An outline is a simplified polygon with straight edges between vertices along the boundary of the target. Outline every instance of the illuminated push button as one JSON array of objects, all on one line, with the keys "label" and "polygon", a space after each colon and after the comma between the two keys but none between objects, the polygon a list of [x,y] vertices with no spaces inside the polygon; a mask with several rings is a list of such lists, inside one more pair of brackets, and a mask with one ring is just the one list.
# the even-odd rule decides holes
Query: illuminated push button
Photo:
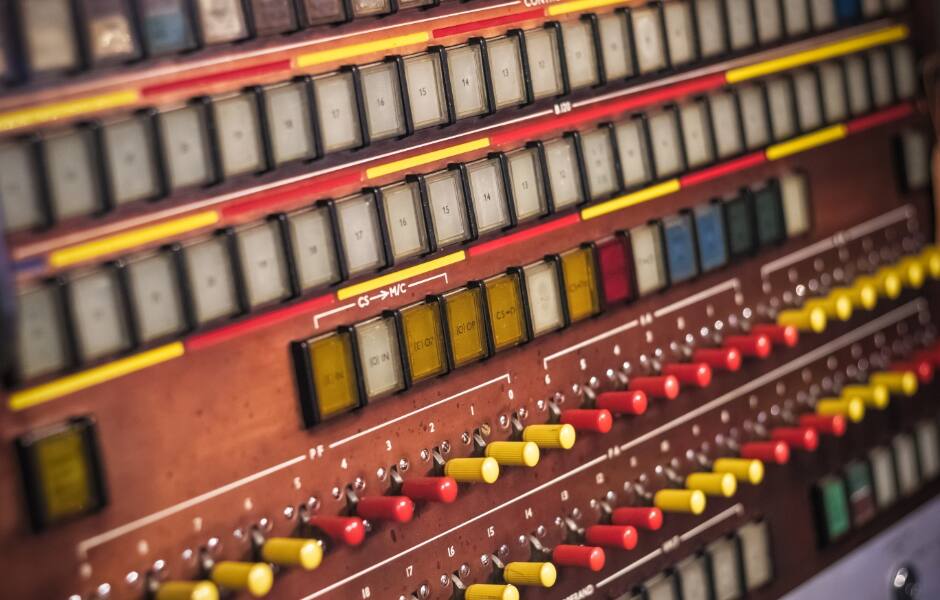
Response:
[{"label": "illuminated push button", "polygon": [[482,291],[477,286],[456,291],[444,296],[444,302],[450,353],[454,366],[459,367],[485,357],[487,351],[486,345],[482,303]]},{"label": "illuminated push button", "polygon": [[612,426],[612,416],[609,410],[603,409],[569,409],[562,412],[560,418],[560,422],[564,424],[568,424],[574,427],[576,431],[588,431],[600,433],[605,433],[609,432]]},{"label": "illuminated push button", "polygon": [[834,415],[841,415],[856,423],[864,420],[865,410],[865,404],[859,397],[844,397],[842,398],[825,398],[818,401],[816,405],[816,414],[825,416]]},{"label": "illuminated push button", "polygon": [[874,384],[878,384],[886,386],[891,394],[901,394],[908,397],[913,396],[918,391],[918,380],[916,374],[910,371],[887,371],[885,372],[876,372],[869,377],[869,383]]},{"label": "illuminated push button", "polygon": [[764,358],[770,355],[772,348],[771,340],[767,336],[760,334],[729,336],[723,341],[725,346],[737,349],[742,355],[747,357]]},{"label": "illuminated push button", "polygon": [[780,345],[787,347],[795,347],[799,341],[799,330],[793,326],[784,326],[772,324],[759,324],[753,326],[752,332],[756,334],[767,336],[773,344]]},{"label": "illuminated push button", "polygon": [[812,309],[818,307],[824,311],[828,319],[843,321],[847,321],[851,318],[853,311],[852,301],[850,295],[842,292],[832,292],[824,297],[810,299],[806,301],[804,308]]},{"label": "illuminated push button", "polygon": [[564,326],[564,317],[560,290],[558,269],[554,261],[542,261],[525,267],[523,271],[527,297],[532,336],[536,337]]},{"label": "illuminated push button", "polygon": [[357,515],[363,519],[389,521],[399,523],[407,523],[413,518],[414,504],[408,496],[367,496],[360,499],[356,506]]},{"label": "illuminated push button", "polygon": [[322,563],[323,549],[318,540],[297,538],[270,538],[264,542],[261,548],[261,557],[263,561],[283,566],[299,567],[307,571],[315,569]]},{"label": "illuminated push button", "polygon": [[904,286],[913,289],[918,289],[922,288],[926,277],[924,266],[918,258],[913,256],[908,256],[900,260],[896,266]]},{"label": "illuminated push button", "polygon": [[780,312],[777,317],[777,324],[784,326],[792,326],[801,331],[810,331],[816,333],[821,333],[825,331],[827,324],[827,318],[826,313],[821,307],[802,307],[804,308],[785,310]]},{"label": "illuminated push button", "polygon": [[557,578],[557,572],[554,565],[549,562],[511,562],[506,565],[503,571],[503,578],[508,584],[548,588],[553,586]]},{"label": "illuminated push button", "polygon": [[706,505],[706,496],[701,490],[693,490],[665,489],[657,492],[654,496],[653,502],[655,506],[664,512],[677,513],[684,513],[698,515],[705,511]]},{"label": "illuminated push button", "polygon": [[640,415],[646,412],[648,404],[648,399],[646,394],[642,391],[627,391],[605,392],[599,394],[596,400],[596,406],[616,414],[625,414]]},{"label": "illuminated push button", "polygon": [[733,474],[724,472],[712,473],[707,473],[702,472],[689,474],[685,480],[685,487],[690,490],[698,490],[710,496],[730,497],[734,495],[737,490],[737,481]]},{"label": "illuminated push button", "polygon": [[892,371],[906,371],[913,372],[916,376],[919,382],[926,384],[931,382],[934,377],[934,367],[931,361],[926,359],[914,359],[914,360],[891,364]]},{"label": "illuminated push button", "polygon": [[593,572],[597,572],[603,569],[606,561],[606,555],[602,548],[595,546],[587,546],[562,544],[555,547],[552,552],[552,562],[558,566],[585,568]]},{"label": "illuminated push button", "polygon": [[850,287],[840,288],[836,288],[836,290],[845,291],[848,295],[855,309],[873,310],[876,307],[878,299],[878,290],[876,285],[871,278],[862,277],[855,280]]},{"label": "illuminated push button", "polygon": [[439,307],[437,302],[432,301],[407,307],[401,311],[401,326],[405,344],[407,362],[412,381],[417,382],[444,373],[447,369],[447,362],[445,357]]},{"label": "illuminated push button", "polygon": [[611,515],[611,522],[616,525],[629,525],[639,529],[654,531],[658,530],[662,527],[663,521],[663,517],[662,510],[656,507],[622,507],[614,509]]},{"label": "illuminated push button", "polygon": [[496,459],[489,457],[483,458],[456,458],[448,460],[444,468],[445,475],[461,483],[485,483],[492,484],[499,478],[499,464]]},{"label": "illuminated push button", "polygon": [[638,536],[637,531],[632,525],[594,525],[586,528],[585,533],[585,539],[587,543],[599,546],[627,550],[635,548],[638,542]]},{"label": "illuminated push button", "polygon": [[217,586],[213,583],[209,581],[168,581],[161,584],[154,596],[154,600],[218,600],[219,596],[219,592]]},{"label": "illuminated push button", "polygon": [[451,503],[456,499],[458,492],[457,481],[451,477],[416,477],[406,480],[401,487],[401,493],[415,501]]},{"label": "illuminated push button", "polygon": [[772,463],[780,465],[787,464],[790,457],[789,445],[785,442],[780,440],[773,441],[751,442],[742,444],[739,453],[741,457],[760,460],[766,463]]},{"label": "illuminated push button", "polygon": [[857,397],[861,399],[867,407],[882,410],[886,408],[890,401],[890,393],[886,386],[878,384],[869,384],[867,385],[849,385],[842,388],[841,392],[841,396],[847,398]]},{"label": "illuminated push button", "polygon": [[819,439],[816,430],[808,427],[779,427],[771,430],[771,438],[775,440],[781,441],[792,447],[807,451],[814,451],[818,448]]},{"label": "illuminated push button", "polygon": [[325,533],[332,541],[346,545],[353,546],[359,545],[365,539],[365,530],[362,519],[358,517],[324,516],[314,516],[309,519],[309,524]]},{"label": "illuminated push button", "polygon": [[918,256],[925,271],[925,273],[933,279],[940,279],[940,248],[933,245],[929,245],[924,248]]},{"label": "illuminated push button", "polygon": [[512,585],[486,584],[473,584],[468,587],[465,592],[465,600],[519,600],[520,596],[517,588]]},{"label": "illuminated push button", "polygon": [[524,428],[522,437],[524,441],[533,442],[541,449],[563,449],[567,450],[573,447],[576,440],[576,430],[571,424],[543,424],[541,425],[531,425]]},{"label": "illuminated push button", "polygon": [[600,304],[597,283],[596,263],[592,247],[584,247],[561,254],[561,265],[569,318],[572,323],[577,322],[594,315],[600,311]]},{"label": "illuminated push button", "polygon": [[765,469],[762,461],[757,459],[737,458],[721,458],[714,461],[712,468],[714,472],[731,474],[736,480],[748,483],[752,485],[759,485],[763,480]]},{"label": "illuminated push button", "polygon": [[695,362],[691,363],[669,363],[663,366],[662,374],[674,376],[681,384],[688,385],[699,388],[704,388],[710,385],[712,377],[711,367],[707,363],[701,362]]},{"label": "illuminated push button", "polygon": [[308,426],[316,422],[348,411],[358,406],[360,401],[356,378],[350,333],[344,332],[325,336],[307,343],[308,358],[313,375],[313,396],[303,404],[305,419]]},{"label": "illuminated push button", "polygon": [[516,466],[533,467],[537,465],[540,457],[539,447],[533,442],[525,441],[521,442],[509,441],[496,441],[488,444],[485,449],[485,456],[493,458],[498,462],[500,466]]},{"label": "illuminated push button", "polygon": [[631,379],[628,387],[631,390],[644,392],[648,396],[656,398],[662,398],[670,400],[674,399],[678,396],[680,389],[680,385],[678,380],[675,376],[669,375],[664,376],[644,377],[635,377]]},{"label": "illuminated push button", "polygon": [[847,420],[845,416],[839,414],[832,415],[805,414],[800,416],[799,421],[800,426],[812,428],[818,432],[837,437],[841,437],[845,432],[847,428]]},{"label": "illuminated push button", "polygon": [[893,300],[900,296],[902,289],[902,280],[898,271],[893,267],[883,267],[874,274],[874,281],[880,295]]},{"label": "illuminated push button", "polygon": [[735,372],[740,369],[742,362],[742,356],[740,352],[737,348],[730,347],[726,348],[707,348],[695,350],[692,355],[693,361],[705,363],[714,369],[729,372]]},{"label": "illuminated push button", "polygon": [[499,351],[519,344],[525,341],[527,336],[522,302],[520,281],[517,274],[513,273],[488,279],[483,283],[486,296],[486,303],[494,350]]},{"label": "illuminated push button", "polygon": [[263,597],[269,592],[273,584],[273,571],[267,563],[259,563],[228,561],[222,561],[214,565],[211,570],[210,577],[218,586],[231,590],[244,591],[255,597]]}]

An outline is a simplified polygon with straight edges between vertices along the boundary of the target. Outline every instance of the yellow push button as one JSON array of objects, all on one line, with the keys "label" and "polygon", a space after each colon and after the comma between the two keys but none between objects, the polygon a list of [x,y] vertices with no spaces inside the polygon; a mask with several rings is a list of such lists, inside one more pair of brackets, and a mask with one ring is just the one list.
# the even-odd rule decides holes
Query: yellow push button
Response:
[{"label": "yellow push button", "polygon": [[791,309],[780,312],[777,317],[777,324],[783,326],[792,326],[801,331],[810,331],[816,333],[821,333],[825,331],[827,324],[827,318],[826,313],[821,307],[805,307],[798,309]]},{"label": "yellow push button", "polygon": [[762,461],[756,459],[738,458],[720,458],[714,461],[712,468],[715,473],[728,473],[732,475],[739,481],[747,482],[752,485],[757,485],[762,482],[764,475],[764,466]]},{"label": "yellow push button", "polygon": [[503,572],[503,579],[509,584],[550,588],[555,584],[557,577],[557,572],[555,566],[550,562],[511,562],[506,565]]},{"label": "yellow push button", "polygon": [[271,538],[265,541],[261,549],[261,556],[264,561],[278,565],[299,567],[305,570],[312,570],[317,568],[321,563],[323,555],[323,549],[318,540],[298,538]]},{"label": "yellow push button", "polygon": [[475,287],[462,289],[444,296],[444,302],[450,352],[455,367],[460,367],[485,357],[487,351],[486,346],[482,294],[481,289]]},{"label": "yellow push button", "polygon": [[869,383],[884,385],[888,389],[891,394],[901,394],[909,397],[915,395],[918,389],[918,380],[916,374],[910,371],[888,371],[884,372],[876,372],[869,377]]},{"label": "yellow push button", "polygon": [[213,583],[209,581],[168,581],[161,584],[154,595],[154,600],[218,600],[219,594],[217,586]]},{"label": "yellow push button", "polygon": [[845,397],[841,398],[825,398],[816,402],[816,413],[825,416],[841,415],[856,423],[863,420],[865,413],[865,405],[862,399],[858,397]]},{"label": "yellow push button", "polygon": [[917,257],[910,256],[901,259],[896,265],[904,286],[913,289],[919,289],[923,287],[926,275],[923,266]]},{"label": "yellow push button", "polygon": [[880,384],[869,384],[867,385],[849,385],[844,387],[841,392],[842,398],[851,398],[856,397],[861,399],[867,407],[879,410],[886,409],[890,401],[890,395],[887,387]]},{"label": "yellow push button", "polygon": [[870,278],[859,278],[852,282],[851,287],[841,287],[834,290],[846,293],[855,309],[870,310],[874,309],[877,305],[878,295],[877,287]]},{"label": "yellow push button", "polygon": [[729,497],[733,496],[737,489],[737,480],[733,474],[725,472],[708,473],[704,472],[689,474],[685,480],[685,487],[690,490],[698,490],[708,495],[714,496]]},{"label": "yellow push button", "polygon": [[360,399],[357,386],[351,338],[350,333],[344,332],[324,336],[309,343],[309,358],[312,369],[317,414],[323,419],[351,410],[359,406]]},{"label": "yellow push button", "polygon": [[679,489],[664,489],[655,493],[653,500],[653,504],[663,512],[682,513],[686,513],[696,515],[701,514],[706,509],[706,496],[701,490]]},{"label": "yellow push button", "polygon": [[417,382],[444,373],[447,369],[439,306],[437,302],[429,302],[411,306],[400,310],[402,333],[405,343],[407,362],[412,381]]},{"label": "yellow push button", "polygon": [[539,447],[536,443],[529,441],[496,441],[488,444],[485,449],[485,456],[493,458],[498,462],[500,466],[518,466],[533,467],[537,465],[540,457]]},{"label": "yellow push button", "polygon": [[472,584],[465,591],[465,600],[519,600],[520,597],[518,589],[512,585],[484,584]]},{"label": "yellow push button", "polygon": [[940,279],[940,248],[933,245],[928,245],[920,252],[919,257],[927,275],[928,275],[933,279]]},{"label": "yellow push button", "polygon": [[834,319],[842,321],[846,321],[851,318],[853,311],[853,305],[850,295],[842,291],[834,290],[824,297],[810,299],[805,303],[804,308],[812,309],[816,307],[821,308],[829,319]]},{"label": "yellow push button", "polygon": [[213,566],[210,576],[213,581],[221,587],[236,591],[246,591],[254,597],[263,597],[271,590],[273,583],[273,573],[271,567],[265,563],[259,563],[228,561],[222,561]]},{"label": "yellow push button", "polygon": [[883,267],[874,274],[875,282],[880,295],[894,300],[900,296],[902,289],[902,280],[898,271],[893,267]]},{"label": "yellow push button", "polygon": [[564,285],[570,322],[574,323],[596,314],[600,311],[600,306],[595,269],[595,259],[592,247],[583,247],[561,254],[561,262]]},{"label": "yellow push button", "polygon": [[573,447],[576,440],[576,433],[574,427],[569,424],[543,424],[539,425],[531,425],[524,428],[522,437],[524,441],[533,442],[541,449],[563,449],[567,450]]},{"label": "yellow push button", "polygon": [[499,351],[526,341],[527,335],[524,318],[525,314],[522,302],[521,287],[518,275],[514,273],[510,273],[492,278],[484,281],[484,287],[488,317],[494,350]]},{"label": "yellow push button", "polygon": [[482,458],[457,458],[451,459],[445,463],[444,471],[446,475],[462,483],[485,483],[492,484],[499,478],[499,464],[496,459],[489,457]]}]

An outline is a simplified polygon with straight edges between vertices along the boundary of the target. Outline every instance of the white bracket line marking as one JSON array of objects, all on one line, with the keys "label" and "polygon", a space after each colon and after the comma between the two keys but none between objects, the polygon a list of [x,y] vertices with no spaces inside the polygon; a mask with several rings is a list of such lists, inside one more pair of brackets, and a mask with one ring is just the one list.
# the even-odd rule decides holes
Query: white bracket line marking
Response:
[{"label": "white bracket line marking", "polygon": [[894,209],[883,215],[857,225],[845,231],[846,240],[854,240],[896,223],[916,217],[916,212],[912,206],[909,204]]},{"label": "white bracket line marking", "polygon": [[609,576],[599,581],[595,586],[595,588],[601,588],[613,581],[623,576],[636,569],[657,557],[663,554],[663,550],[658,548]]},{"label": "white bracket line marking", "polygon": [[448,274],[445,272],[418,281],[412,282],[408,284],[408,288],[412,288],[437,279],[442,278],[444,279],[445,283],[449,283],[448,278]]},{"label": "white bracket line marking", "polygon": [[507,383],[511,383],[511,377],[507,372],[501,375],[442,399],[423,407],[416,409],[404,414],[329,444],[328,448],[333,449],[365,435],[367,435],[385,427],[450,401],[454,399],[498,382],[505,379]]},{"label": "white bracket line marking", "polygon": [[565,348],[546,357],[543,361],[543,369],[548,370],[548,363],[555,359],[575,351],[623,332],[639,325],[639,320],[632,320],[613,329],[587,339],[574,345]]},{"label": "white bracket line marking", "polygon": [[117,538],[211,499],[299,463],[307,459],[306,453],[205,493],[125,524],[80,542],[77,547],[78,556],[83,558],[89,550]]},{"label": "white bracket line marking", "polygon": [[356,306],[356,303],[351,303],[320,313],[315,315],[313,319],[315,329],[319,329],[319,320],[340,312],[347,310]]},{"label": "white bracket line marking", "polygon": [[740,283],[736,277],[715,285],[683,299],[654,311],[653,315],[657,318],[671,313],[696,303],[730,289],[737,291],[739,287]]}]

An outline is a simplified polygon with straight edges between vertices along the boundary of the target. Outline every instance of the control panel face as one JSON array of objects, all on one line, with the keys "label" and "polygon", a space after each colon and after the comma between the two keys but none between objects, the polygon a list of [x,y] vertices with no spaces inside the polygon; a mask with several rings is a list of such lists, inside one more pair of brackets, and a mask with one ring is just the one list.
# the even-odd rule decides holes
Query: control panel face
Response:
[{"label": "control panel face", "polygon": [[[0,261],[2,409],[0,552],[11,598],[206,600],[233,598],[444,600],[782,598],[824,569],[932,510],[940,484],[940,414],[933,373],[940,365],[940,248],[935,243],[929,112],[919,69],[934,47],[928,2],[710,0],[513,2],[426,0],[0,1],[0,203],[6,260]],[[876,594],[909,593],[929,571],[907,569]]]}]

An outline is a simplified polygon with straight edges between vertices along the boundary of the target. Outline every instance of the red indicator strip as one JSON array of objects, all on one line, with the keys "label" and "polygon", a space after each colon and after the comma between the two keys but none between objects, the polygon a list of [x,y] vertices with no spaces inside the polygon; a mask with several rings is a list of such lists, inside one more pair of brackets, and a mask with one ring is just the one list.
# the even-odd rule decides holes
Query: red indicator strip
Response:
[{"label": "red indicator strip", "polygon": [[478,30],[482,30],[532,19],[539,19],[545,16],[544,9],[540,8],[522,12],[468,22],[458,24],[439,28],[432,30],[432,38],[439,39],[451,36],[464,34]]},{"label": "red indicator strip", "polygon": [[141,93],[143,97],[187,90],[193,88],[201,88],[233,80],[250,79],[270,74],[283,72],[287,74],[291,73],[292,65],[290,59],[286,59],[273,62],[196,77],[156,84],[142,88]]},{"label": "red indicator strip", "polygon": [[695,172],[679,178],[681,187],[687,187],[703,183],[767,162],[765,152],[761,151],[748,155]]},{"label": "red indicator strip", "polygon": [[846,127],[849,134],[860,132],[894,121],[907,117],[914,113],[914,108],[912,103],[908,102],[878,112],[867,116],[852,120],[846,123]]},{"label": "red indicator strip", "polygon": [[302,315],[324,308],[333,304],[336,298],[332,293],[251,318],[204,333],[195,335],[184,341],[187,352],[206,348],[284,321]]},{"label": "red indicator strip", "polygon": [[329,196],[334,189],[349,185],[354,185],[362,183],[364,173],[358,169],[352,169],[329,174],[250,195],[222,208],[221,211],[224,218],[230,218],[248,213],[269,212],[276,209],[285,204],[307,199],[312,200]]},{"label": "red indicator strip", "polygon": [[527,241],[536,237],[576,224],[581,221],[580,215],[576,213],[543,224],[538,226],[480,244],[469,248],[468,253],[472,257],[484,254],[504,247],[512,244]]}]

